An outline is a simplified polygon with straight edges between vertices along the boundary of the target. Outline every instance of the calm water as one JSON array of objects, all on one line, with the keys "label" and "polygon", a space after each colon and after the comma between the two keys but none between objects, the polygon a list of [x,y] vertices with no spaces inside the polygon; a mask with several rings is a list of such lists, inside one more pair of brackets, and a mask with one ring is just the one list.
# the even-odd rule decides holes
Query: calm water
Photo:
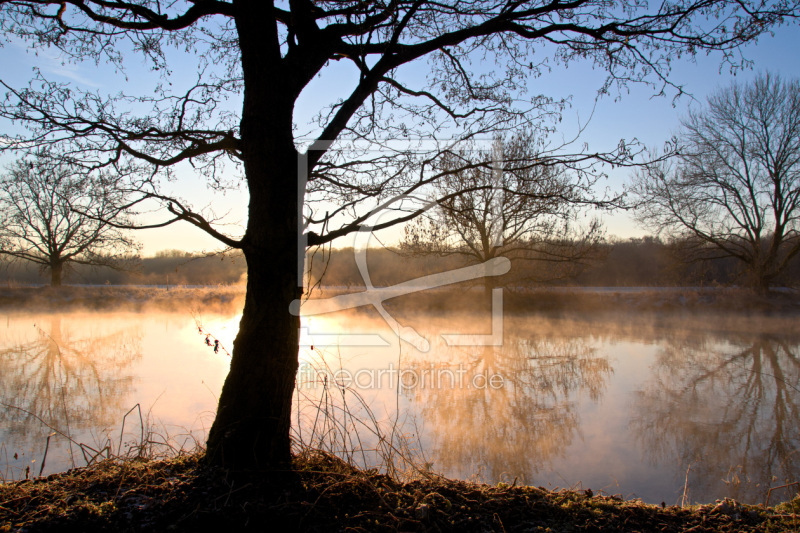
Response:
[{"label": "calm water", "polygon": [[[749,502],[763,501],[768,488],[799,479],[800,338],[791,319],[763,321],[607,315],[584,319],[504,315],[501,346],[451,346],[441,333],[485,335],[493,328],[488,316],[418,315],[406,321],[431,345],[424,353],[399,340],[378,314],[340,313],[305,318],[295,408],[294,438],[346,453],[382,445],[372,432],[377,428],[389,441],[413,449],[420,463],[448,476],[489,482],[514,481],[548,487],[590,488],[656,503],[707,502],[726,496]],[[178,450],[202,442],[215,410],[238,321],[234,314],[72,312],[65,314],[6,313],[0,343],[0,475],[7,480],[38,474],[50,434],[44,475],[83,464],[103,447],[124,454],[142,440],[139,408],[150,439]],[[221,341],[217,354],[207,344],[198,326]],[[375,457],[367,452],[352,457],[369,464]]]}]

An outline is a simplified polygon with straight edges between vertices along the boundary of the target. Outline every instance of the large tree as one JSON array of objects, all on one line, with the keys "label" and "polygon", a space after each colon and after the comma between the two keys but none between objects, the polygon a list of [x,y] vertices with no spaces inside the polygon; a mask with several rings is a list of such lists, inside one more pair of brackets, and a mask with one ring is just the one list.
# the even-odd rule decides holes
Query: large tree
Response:
[{"label": "large tree", "polygon": [[[459,255],[474,263],[483,263],[497,257],[505,257],[511,260],[514,280],[549,281],[566,278],[578,273],[578,268],[592,257],[602,236],[600,222],[594,219],[586,228],[576,224],[581,208],[587,205],[613,205],[614,200],[595,200],[593,188],[599,176],[579,169],[572,170],[562,162],[563,157],[552,157],[533,132],[524,131],[506,139],[497,139],[491,149],[451,152],[441,158],[442,169],[454,169],[453,173],[445,173],[432,188],[433,208],[406,226],[401,248],[407,254]],[[483,281],[487,292],[497,283],[488,275]]]},{"label": "large tree", "polygon": [[[208,442],[207,459],[234,468],[283,468],[290,462],[290,408],[297,365],[299,318],[287,312],[291,303],[301,296],[302,247],[321,245],[365,227],[367,213],[358,206],[419,192],[437,176],[427,171],[425,157],[410,161],[419,171],[412,180],[390,143],[381,152],[335,149],[344,138],[372,141],[422,137],[434,141],[446,135],[474,135],[511,127],[530,110],[543,110],[551,104],[543,96],[524,101],[518,97],[529,75],[543,74],[553,62],[587,59],[608,72],[608,84],[650,80],[663,89],[671,59],[704,51],[721,50],[731,60],[737,47],[796,14],[797,1],[681,0],[650,6],[632,0],[512,1],[427,2],[422,0],[360,1],[180,0],[166,3],[153,0],[0,0],[0,28],[36,47],[57,47],[65,57],[110,62],[123,70],[126,59],[145,60],[169,78],[168,58],[189,54],[198,66],[198,81],[186,89],[174,78],[139,97],[107,95],[51,82],[38,75],[26,89],[4,82],[7,92],[0,114],[26,129],[1,144],[7,149],[24,149],[37,144],[61,143],[77,163],[143,171],[139,187],[151,198],[164,201],[173,221],[185,220],[244,253],[248,267],[247,294],[230,366]],[[190,206],[155,189],[157,176],[184,162],[192,163],[198,175],[216,181],[225,159],[241,166],[249,195],[248,217],[242,236],[226,235]],[[310,139],[294,118],[303,91],[315,78],[331,71],[349,80],[348,94],[320,111]],[[383,227],[414,217],[418,209],[374,225]],[[299,210],[304,201],[319,197],[336,201],[336,205],[309,205]],[[241,98],[239,110],[225,106],[225,98]]]},{"label": "large tree", "polygon": [[709,96],[705,109],[690,112],[682,123],[677,157],[672,161],[662,161],[636,173],[634,189],[641,201],[637,217],[651,228],[682,239],[691,259],[734,257],[743,265],[748,284],[760,292],[766,291],[800,251],[800,81],[783,81],[778,75],[762,74],[749,84],[736,83]]},{"label": "large tree", "polygon": [[100,172],[87,173],[81,169],[62,162],[45,153],[38,153],[35,157],[16,161],[0,179],[0,254],[33,263],[50,272],[51,286],[60,286],[65,267],[74,264],[122,268],[127,265],[138,246],[127,234],[116,227],[125,221],[125,197],[115,187],[117,179]]}]

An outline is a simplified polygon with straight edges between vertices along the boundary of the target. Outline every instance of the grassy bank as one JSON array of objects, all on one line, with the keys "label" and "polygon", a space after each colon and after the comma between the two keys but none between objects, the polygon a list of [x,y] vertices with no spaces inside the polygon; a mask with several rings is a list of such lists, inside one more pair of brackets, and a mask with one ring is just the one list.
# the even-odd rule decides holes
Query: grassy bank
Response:
[{"label": "grassy bank", "polygon": [[361,471],[327,454],[309,453],[295,458],[294,472],[281,482],[270,481],[266,476],[244,475],[204,467],[198,453],[163,461],[111,461],[31,481],[21,481],[0,485],[0,531],[315,531],[487,531],[508,532],[565,531],[760,532],[799,531],[800,499],[770,507],[742,505],[729,500],[710,505],[688,507],[656,506],[585,491],[549,491],[540,488],[504,485],[489,486],[428,476],[404,483],[372,471]]}]

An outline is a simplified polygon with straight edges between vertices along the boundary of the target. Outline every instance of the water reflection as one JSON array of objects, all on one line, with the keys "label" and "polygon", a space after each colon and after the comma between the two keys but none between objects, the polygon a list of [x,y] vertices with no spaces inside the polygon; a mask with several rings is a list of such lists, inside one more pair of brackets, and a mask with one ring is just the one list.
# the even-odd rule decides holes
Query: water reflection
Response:
[{"label": "water reflection", "polygon": [[[728,319],[704,320],[674,316],[617,317],[597,315],[597,319],[506,317],[503,347],[453,348],[437,338],[436,331],[469,330],[464,321],[446,324],[436,316],[425,316],[426,338],[433,340],[430,352],[423,354],[399,345],[386,349],[395,356],[380,355],[373,349],[337,350],[331,359],[355,370],[394,363],[416,381],[401,387],[397,410],[413,422],[402,429],[408,434],[420,434],[422,447],[434,470],[459,478],[477,478],[491,482],[519,478],[520,482],[557,486],[584,486],[655,502],[681,503],[686,469],[691,464],[688,500],[706,502],[727,496],[750,502],[762,501],[769,487],[796,479],[800,466],[798,462],[799,340],[781,333],[787,322],[777,319],[757,324]],[[390,389],[376,411],[391,412],[395,391]],[[374,332],[365,322],[350,325],[352,331]],[[490,386],[493,375],[501,377],[501,386]]]},{"label": "water reflection", "polygon": [[[409,317],[409,323],[431,341],[431,351],[422,354],[395,340],[386,346],[336,344],[337,334],[380,334],[391,340],[391,332],[379,317],[372,320],[364,313],[343,313],[305,321],[313,347],[301,349],[301,370],[293,413],[297,440],[313,440],[313,431],[334,449],[377,449],[387,444],[365,427],[371,416],[386,424],[388,435],[416,438],[435,471],[462,478],[478,477],[486,481],[513,480],[539,485],[586,487],[641,498],[650,503],[680,502],[688,465],[690,500],[707,502],[727,495],[749,502],[763,501],[767,488],[798,477],[800,335],[782,333],[796,326],[793,320],[774,318],[759,324],[713,321],[713,327],[729,329],[712,332],[708,322],[671,314],[630,317],[597,314],[585,317],[504,316],[503,347],[447,347],[440,333],[487,334],[490,318],[427,313]],[[49,430],[38,418],[89,443],[104,440],[109,428],[116,447],[123,414],[138,402],[152,416],[169,442],[203,443],[229,363],[228,356],[206,347],[197,323],[230,348],[239,321],[233,314],[196,316],[186,313],[75,313],[63,316],[12,315],[0,341],[0,401],[23,409],[0,409],[0,476],[19,478],[25,463],[12,461],[14,451],[32,451],[40,459]],[[352,392],[315,373],[318,368],[350,371]],[[51,446],[45,474],[71,467],[67,448],[60,463]],[[429,381],[399,388],[399,371]],[[334,345],[321,349],[322,339],[333,338]],[[356,458],[366,464],[372,458],[366,453]]]},{"label": "water reflection", "polygon": [[673,461],[677,476],[684,480],[688,468],[689,499],[729,496],[746,501],[762,501],[768,488],[796,480],[800,465],[800,433],[798,427],[800,400],[800,339],[774,334],[753,335],[735,334],[721,338],[715,335],[691,336],[666,342],[658,355],[651,377],[637,395],[632,425],[652,461]]},{"label": "water reflection", "polygon": [[[0,349],[0,401],[5,405],[0,411],[0,426],[4,431],[3,439],[14,454],[24,453],[37,455],[40,462],[47,436],[55,429],[66,435],[83,435],[87,432],[96,433],[103,428],[117,424],[128,394],[137,378],[130,370],[131,364],[140,357],[142,332],[137,327],[121,327],[111,332],[98,331],[81,319],[64,321],[60,315],[52,315],[32,326],[26,331],[16,328],[17,340],[6,340],[4,348]],[[50,452],[57,456],[57,443],[52,443]],[[56,436],[64,446],[69,446],[66,439]],[[74,462],[81,465],[81,458],[74,457]],[[17,466],[24,464],[18,460]]]},{"label": "water reflection", "polygon": [[[429,428],[432,447],[429,454],[435,459],[434,468],[459,477],[477,476],[489,482],[517,477],[527,483],[555,457],[563,457],[567,448],[580,430],[579,397],[585,397],[596,402],[602,395],[609,377],[613,372],[609,359],[584,337],[546,336],[529,333],[523,336],[506,334],[503,347],[486,347],[469,350],[449,350],[448,366],[463,370],[468,379],[462,383],[445,380],[437,386],[411,388],[408,394],[420,408],[421,417]],[[418,373],[425,371],[425,360],[410,360],[408,367]],[[484,376],[476,381],[474,376]]]}]

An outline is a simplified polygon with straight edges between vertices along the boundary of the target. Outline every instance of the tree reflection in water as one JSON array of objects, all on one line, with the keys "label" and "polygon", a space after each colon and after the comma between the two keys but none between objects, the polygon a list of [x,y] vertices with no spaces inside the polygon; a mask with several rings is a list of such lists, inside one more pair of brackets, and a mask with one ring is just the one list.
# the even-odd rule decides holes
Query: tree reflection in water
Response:
[{"label": "tree reflection in water", "polygon": [[[36,450],[40,461],[47,438],[54,428],[67,435],[83,435],[99,427],[118,426],[121,417],[130,406],[123,405],[136,379],[130,368],[132,363],[141,357],[141,331],[133,326],[109,333],[82,335],[74,335],[71,328],[62,325],[61,315],[50,315],[48,326],[44,328],[37,324],[37,338],[31,341],[18,342],[0,350],[0,402],[6,405],[0,409],[0,421],[7,447],[13,442],[12,453]],[[56,436],[62,446],[68,447],[66,439]],[[71,461],[79,465],[83,458],[75,457]],[[53,453],[54,443],[51,442],[49,453]],[[74,317],[81,321],[87,317]],[[76,323],[71,316],[70,323]]]},{"label": "tree reflection in water", "polygon": [[800,470],[800,433],[798,428],[800,399],[800,338],[774,334],[750,335],[729,333],[722,337],[711,335],[694,335],[666,342],[655,363],[650,381],[638,392],[631,424],[653,462],[679,459],[676,475],[683,479],[688,468],[690,498],[694,493],[707,502],[724,495],[749,502],[763,501],[769,487],[795,481]]},{"label": "tree reflection in water", "polygon": [[[410,399],[418,404],[431,444],[430,455],[436,458],[433,469],[464,478],[474,474],[488,482],[518,478],[523,482],[547,465],[548,460],[561,456],[579,431],[578,399],[584,394],[595,402],[601,397],[612,370],[608,357],[598,354],[595,343],[585,338],[529,333],[525,336],[509,336],[507,331],[502,347],[479,347],[463,349],[446,348],[448,361],[435,367],[464,370],[464,381],[440,380],[430,386],[417,386],[407,390]],[[430,366],[421,356],[418,360],[407,361],[404,367],[421,374]],[[486,377],[501,376],[502,386],[494,388],[486,384]],[[484,376],[475,382],[474,376]]]}]

